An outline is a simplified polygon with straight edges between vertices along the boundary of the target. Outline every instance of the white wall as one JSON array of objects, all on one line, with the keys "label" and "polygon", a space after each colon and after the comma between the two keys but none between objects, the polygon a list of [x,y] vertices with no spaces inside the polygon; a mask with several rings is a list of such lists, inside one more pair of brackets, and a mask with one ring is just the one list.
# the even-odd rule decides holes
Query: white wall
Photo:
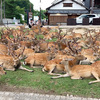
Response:
[{"label": "white wall", "polygon": [[[10,23],[10,24],[14,23],[14,20],[13,19],[9,19],[5,18],[7,19],[3,19],[3,23],[5,24]],[[20,23],[20,20],[16,19],[16,22],[19,23]]]},{"label": "white wall", "polygon": [[[72,0],[68,0],[64,1],[50,8],[51,10],[54,9],[62,9],[60,10],[66,9],[70,9],[71,10],[73,9],[76,10],[74,9],[79,10],[77,9],[85,10],[85,8],[76,3],[71,1]],[[71,7],[63,7],[63,3],[73,3],[73,6]]]}]

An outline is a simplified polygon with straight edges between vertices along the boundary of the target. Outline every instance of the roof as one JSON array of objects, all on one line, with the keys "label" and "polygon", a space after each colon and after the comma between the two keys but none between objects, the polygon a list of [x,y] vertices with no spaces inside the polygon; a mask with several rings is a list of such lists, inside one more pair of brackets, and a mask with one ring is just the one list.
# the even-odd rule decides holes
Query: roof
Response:
[{"label": "roof", "polygon": [[75,13],[80,14],[84,14],[89,13],[88,10],[62,10],[58,9],[60,10],[48,10],[48,13],[53,14],[59,13],[62,14],[77,14]]},{"label": "roof", "polygon": [[[88,8],[81,3],[78,2],[74,0],[70,0],[76,3],[85,8],[88,10],[90,10]],[[45,9],[48,10],[52,7],[66,0],[62,0],[54,4],[47,8]]]}]

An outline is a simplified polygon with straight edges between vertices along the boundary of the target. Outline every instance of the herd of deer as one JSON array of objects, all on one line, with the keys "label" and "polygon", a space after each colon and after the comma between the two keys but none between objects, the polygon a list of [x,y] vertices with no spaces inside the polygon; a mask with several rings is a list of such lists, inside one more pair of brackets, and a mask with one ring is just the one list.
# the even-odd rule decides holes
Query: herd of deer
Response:
[{"label": "herd of deer", "polygon": [[[100,32],[95,30],[91,30],[87,29],[84,33],[85,34],[77,33],[73,32],[73,29],[69,30],[66,30],[65,34],[59,27],[48,28],[38,26],[34,26],[30,29],[26,29],[24,26],[20,26],[15,29],[6,27],[1,29],[0,32],[1,37],[0,42],[0,75],[6,74],[5,70],[3,69],[8,70],[15,71],[17,68],[31,72],[34,70],[30,70],[24,67],[23,68],[23,64],[28,65],[34,69],[34,68],[38,68],[41,66],[43,72],[47,71],[49,75],[55,75],[55,76],[51,78],[70,77],[72,78],[70,79],[81,79],[85,78],[92,77],[96,78],[96,81],[93,81],[89,82],[89,84],[97,82],[100,82],[100,60],[99,62],[100,56]],[[48,40],[52,40],[52,38],[58,39],[54,42],[48,42]],[[65,74],[60,73],[56,72],[56,70],[61,71],[63,71]],[[44,37],[38,39],[36,38],[41,35]],[[22,63],[21,59],[22,60],[23,58],[24,62]]]}]

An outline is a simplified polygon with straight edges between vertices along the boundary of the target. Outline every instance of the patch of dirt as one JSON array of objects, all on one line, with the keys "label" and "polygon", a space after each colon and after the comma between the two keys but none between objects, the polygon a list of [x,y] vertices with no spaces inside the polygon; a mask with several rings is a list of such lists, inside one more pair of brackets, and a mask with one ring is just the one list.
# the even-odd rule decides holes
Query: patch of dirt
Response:
[{"label": "patch of dirt", "polygon": [[5,84],[0,84],[0,91],[13,92],[20,92],[29,93],[33,93],[46,94],[52,95],[56,95],[58,94],[53,91],[52,90],[48,91],[38,89],[38,90],[30,88],[22,87],[18,87]]}]

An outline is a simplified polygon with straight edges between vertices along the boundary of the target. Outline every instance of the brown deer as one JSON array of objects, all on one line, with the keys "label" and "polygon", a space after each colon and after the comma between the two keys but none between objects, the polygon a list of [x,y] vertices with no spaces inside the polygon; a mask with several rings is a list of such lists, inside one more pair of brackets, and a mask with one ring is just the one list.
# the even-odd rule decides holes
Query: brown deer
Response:
[{"label": "brown deer", "polygon": [[3,63],[3,67],[5,70],[9,70],[14,71],[18,68],[19,69],[25,70],[31,72],[33,72],[33,70],[29,70],[25,68],[21,65],[21,62],[20,62],[18,57],[16,57],[8,55],[0,55],[0,63]]},{"label": "brown deer", "polygon": [[[33,50],[29,48],[25,48],[24,53],[23,51],[23,56],[22,54],[20,58],[23,59],[28,57],[29,56],[34,54],[34,50]],[[22,47],[14,51],[16,55],[19,55],[21,53],[21,49],[24,49]]]},{"label": "brown deer", "polygon": [[56,69],[61,71],[65,71],[64,68],[65,70],[64,65],[60,64],[59,63],[63,60],[61,59],[52,59],[54,60],[47,61],[47,62],[42,69],[43,72],[48,71],[49,71],[48,74],[51,75],[61,75],[59,74],[54,73],[52,72]]},{"label": "brown deer", "polygon": [[92,81],[88,83],[90,84],[98,82],[100,82],[100,77],[99,79],[100,75],[100,61],[97,61],[91,65],[74,65],[72,68],[69,64],[69,59],[67,58],[68,59],[63,59],[61,62],[61,64],[64,64],[66,70],[67,70],[66,74],[55,77],[51,77],[54,78],[67,77],[71,76],[71,79],[77,79],[88,78],[92,76],[97,79],[95,80],[97,81]]},{"label": "brown deer", "polygon": [[81,65],[83,62],[94,63],[98,58],[98,56],[94,55],[95,53],[91,48],[89,49],[82,49],[81,54],[82,55],[84,55],[87,59],[80,62]]},{"label": "brown deer", "polygon": [[46,52],[44,53],[34,53],[34,54],[30,56],[25,59],[24,64],[29,64],[31,66],[29,67],[36,68],[32,65],[45,65],[45,63],[49,60],[50,60],[53,55],[53,54]]},{"label": "brown deer", "polygon": [[19,58],[23,53],[25,48],[24,48],[21,50],[19,55],[17,55],[14,53],[13,46],[12,48],[9,44],[9,47],[10,55],[0,55],[0,63],[3,63],[3,68],[7,70],[15,71],[17,68],[31,72],[33,72],[33,70],[29,70],[25,68],[22,66]]},{"label": "brown deer", "polygon": [[77,55],[76,57],[64,55],[58,55],[60,56],[54,59],[53,60],[47,61],[42,70],[43,72],[48,71],[50,72],[47,74],[52,75],[61,75],[59,74],[54,73],[52,72],[56,69],[61,71],[65,71],[66,73],[66,70],[63,64],[58,64],[63,60],[61,59],[65,59],[67,57],[69,59],[74,59],[70,61],[69,60],[69,64],[72,68],[73,65],[79,64],[80,60],[87,59],[85,57],[81,55]]},{"label": "brown deer", "polygon": [[8,47],[4,44],[0,44],[0,54],[4,55],[8,55],[9,54],[8,51]]}]

